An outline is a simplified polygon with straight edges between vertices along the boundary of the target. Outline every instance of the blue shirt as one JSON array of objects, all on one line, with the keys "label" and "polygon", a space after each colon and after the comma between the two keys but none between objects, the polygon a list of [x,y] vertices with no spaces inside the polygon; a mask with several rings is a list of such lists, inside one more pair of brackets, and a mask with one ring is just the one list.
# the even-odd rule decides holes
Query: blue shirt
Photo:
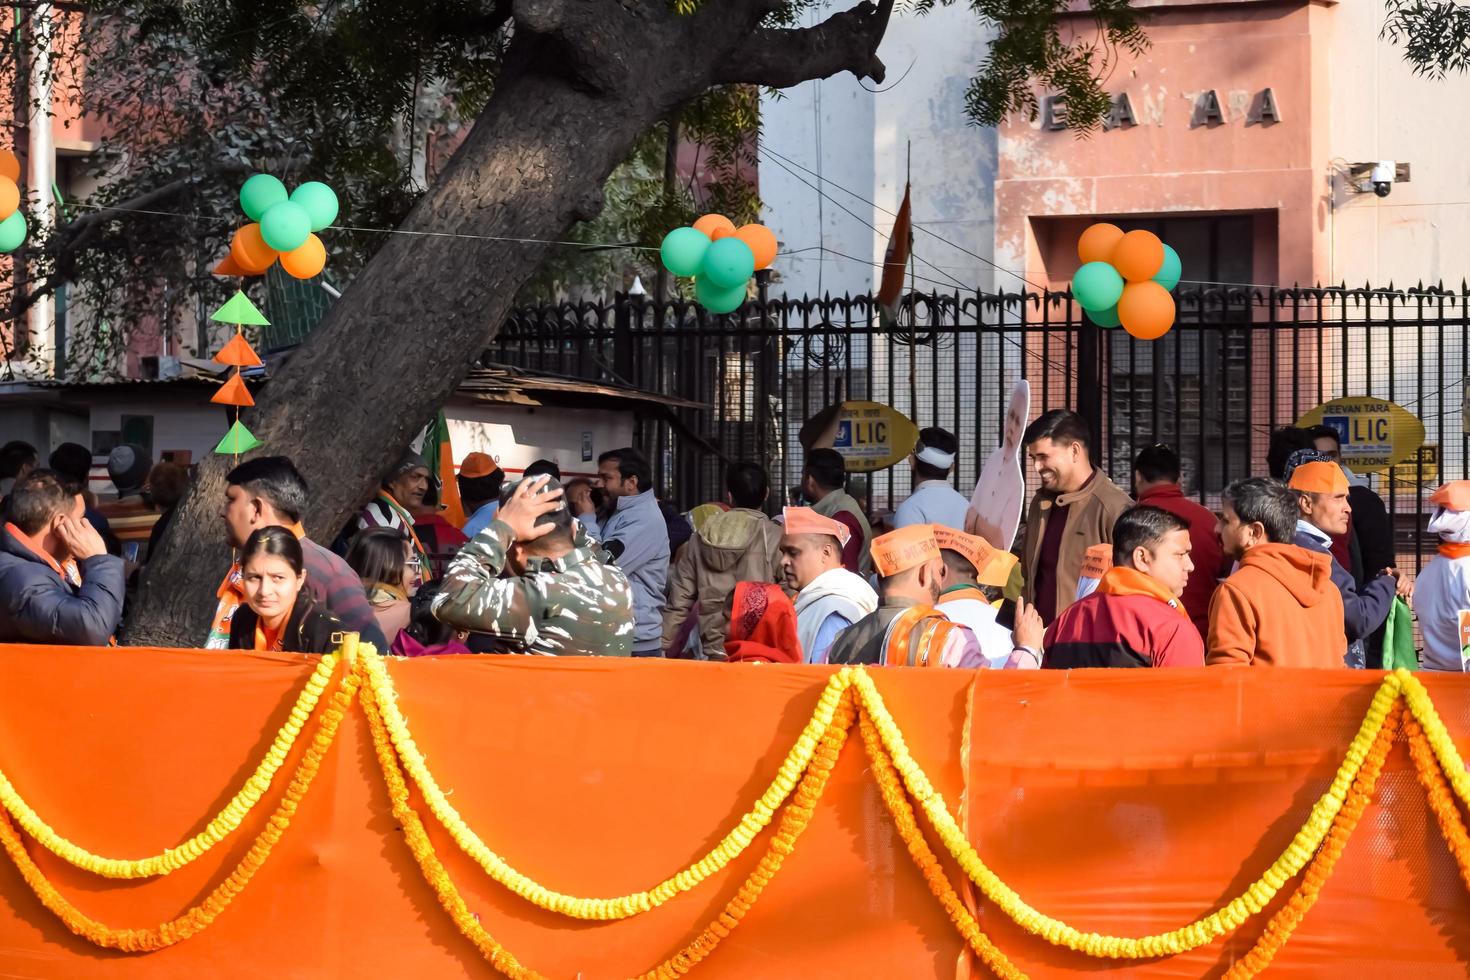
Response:
[{"label": "blue shirt", "polygon": [[827,663],[827,655],[838,634],[843,630],[852,625],[851,621],[839,613],[830,613],[819,627],[814,650],[811,658],[806,662],[822,664]]},{"label": "blue shirt", "polygon": [[498,510],[499,506],[499,501],[492,501],[483,505],[471,515],[462,529],[465,536],[472,540],[489,526]]}]

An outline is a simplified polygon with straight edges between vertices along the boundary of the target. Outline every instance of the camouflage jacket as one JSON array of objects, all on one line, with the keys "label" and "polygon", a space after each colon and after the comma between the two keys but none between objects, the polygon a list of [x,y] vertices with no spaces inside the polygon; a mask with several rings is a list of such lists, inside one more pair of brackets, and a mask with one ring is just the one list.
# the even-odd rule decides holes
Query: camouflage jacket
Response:
[{"label": "camouflage jacket", "polygon": [[437,619],[455,628],[488,634],[528,654],[553,655],[630,656],[634,629],[632,588],[623,572],[609,563],[594,540],[579,532],[574,550],[559,558],[532,558],[524,575],[503,574],[512,531],[497,519],[461,550],[450,565],[432,608]]}]

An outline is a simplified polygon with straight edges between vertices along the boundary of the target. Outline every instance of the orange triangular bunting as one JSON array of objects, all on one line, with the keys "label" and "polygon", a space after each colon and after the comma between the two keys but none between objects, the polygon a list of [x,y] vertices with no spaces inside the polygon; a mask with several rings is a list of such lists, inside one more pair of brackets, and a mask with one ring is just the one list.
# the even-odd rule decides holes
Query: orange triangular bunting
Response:
[{"label": "orange triangular bunting", "polygon": [[217,362],[228,365],[240,367],[261,366],[263,362],[242,335],[237,333],[214,357]]},{"label": "orange triangular bunting", "polygon": [[232,255],[227,253],[224,258],[213,268],[213,275],[238,277],[247,276],[251,274],[236,262]]},{"label": "orange triangular bunting", "polygon": [[219,389],[211,398],[211,402],[219,404],[244,407],[253,406],[256,402],[237,371]]},{"label": "orange triangular bunting", "polygon": [[235,367],[260,367],[260,357],[245,339],[245,334],[235,334],[215,355],[215,360],[222,364],[230,364]]}]

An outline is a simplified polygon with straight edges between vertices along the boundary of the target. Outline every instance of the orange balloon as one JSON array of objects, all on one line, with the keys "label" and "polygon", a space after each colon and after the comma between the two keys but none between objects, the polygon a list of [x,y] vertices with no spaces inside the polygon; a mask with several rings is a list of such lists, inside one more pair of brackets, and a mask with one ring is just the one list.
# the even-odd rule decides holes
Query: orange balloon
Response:
[{"label": "orange balloon", "polygon": [[20,190],[13,179],[0,175],[0,222],[8,218],[18,210],[20,203]]},{"label": "orange balloon", "polygon": [[1161,284],[1150,281],[1127,284],[1117,307],[1118,316],[1125,331],[1136,339],[1152,341],[1166,334],[1174,324],[1176,313],[1175,299]]},{"label": "orange balloon", "polygon": [[18,158],[11,149],[0,149],[0,176],[4,176],[17,184],[21,175],[21,168]]},{"label": "orange balloon", "polygon": [[257,275],[265,272],[275,260],[278,253],[264,242],[258,223],[250,223],[238,229],[232,240],[230,254],[238,266],[246,270],[247,275]]},{"label": "orange balloon", "polygon": [[1131,283],[1143,283],[1153,278],[1162,268],[1165,256],[1163,243],[1154,233],[1143,230],[1134,230],[1123,235],[1112,251],[1111,262],[1125,280]]},{"label": "orange balloon", "polygon": [[732,221],[724,216],[717,214],[708,214],[699,218],[692,226],[714,240],[736,233],[736,229]]},{"label": "orange balloon", "polygon": [[317,235],[310,234],[306,242],[293,251],[279,254],[282,269],[297,279],[309,279],[319,274],[325,266],[327,255],[323,244]]},{"label": "orange balloon", "polygon": [[1110,262],[1113,251],[1124,235],[1123,231],[1115,225],[1108,223],[1095,223],[1087,228],[1080,237],[1078,243],[1078,254],[1081,263],[1098,262]]},{"label": "orange balloon", "polygon": [[736,233],[736,237],[750,247],[755,257],[755,270],[767,269],[776,257],[778,246],[777,240],[773,232],[761,224],[753,223],[741,226]]}]

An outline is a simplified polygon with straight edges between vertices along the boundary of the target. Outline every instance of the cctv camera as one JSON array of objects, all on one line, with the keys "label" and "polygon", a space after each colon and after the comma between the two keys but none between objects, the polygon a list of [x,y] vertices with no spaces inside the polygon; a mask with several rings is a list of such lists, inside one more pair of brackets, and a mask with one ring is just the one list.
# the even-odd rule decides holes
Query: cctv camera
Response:
[{"label": "cctv camera", "polygon": [[1391,193],[1396,174],[1396,165],[1394,161],[1380,161],[1372,169],[1370,180],[1374,194],[1381,198],[1387,198]]}]

